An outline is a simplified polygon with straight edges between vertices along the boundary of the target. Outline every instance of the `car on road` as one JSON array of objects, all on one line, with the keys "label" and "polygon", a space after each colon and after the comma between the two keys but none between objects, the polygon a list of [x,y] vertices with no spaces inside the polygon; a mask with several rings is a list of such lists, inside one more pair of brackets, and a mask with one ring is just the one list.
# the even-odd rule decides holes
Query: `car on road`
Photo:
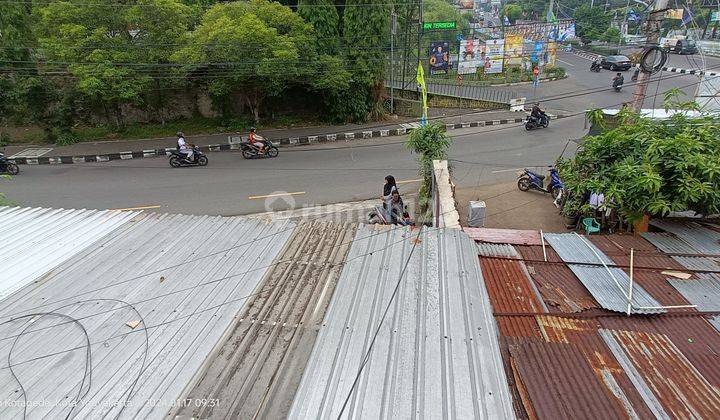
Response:
[{"label": "car on road", "polygon": [[668,50],[671,52],[676,53],[681,55],[686,54],[690,55],[695,54],[699,51],[694,40],[686,39],[682,39],[675,42],[675,43],[668,46]]},{"label": "car on road", "polygon": [[614,56],[609,56],[602,59],[600,64],[602,68],[608,69],[614,71],[620,70],[625,72],[631,68],[632,64],[629,58],[625,56],[621,55],[612,55]]}]

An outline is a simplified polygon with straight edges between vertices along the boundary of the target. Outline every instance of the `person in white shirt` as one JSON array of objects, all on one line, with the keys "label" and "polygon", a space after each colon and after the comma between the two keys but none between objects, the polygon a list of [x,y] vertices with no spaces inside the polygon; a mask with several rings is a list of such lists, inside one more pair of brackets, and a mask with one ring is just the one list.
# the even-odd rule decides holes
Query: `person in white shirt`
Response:
[{"label": "person in white shirt", "polygon": [[182,132],[178,132],[177,135],[178,139],[177,140],[177,145],[180,153],[184,154],[189,162],[193,162],[193,151],[191,147],[189,147],[186,141]]}]

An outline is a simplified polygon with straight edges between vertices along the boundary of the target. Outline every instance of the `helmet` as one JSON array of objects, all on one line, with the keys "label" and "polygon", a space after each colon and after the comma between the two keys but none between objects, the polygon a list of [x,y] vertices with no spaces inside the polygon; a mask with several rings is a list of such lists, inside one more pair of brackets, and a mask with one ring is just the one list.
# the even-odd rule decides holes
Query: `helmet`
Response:
[{"label": "helmet", "polygon": [[255,127],[251,127],[249,131],[251,132],[255,132],[256,130],[256,128]]},{"label": "helmet", "polygon": [[176,133],[177,137],[184,137],[184,133],[180,131]]}]

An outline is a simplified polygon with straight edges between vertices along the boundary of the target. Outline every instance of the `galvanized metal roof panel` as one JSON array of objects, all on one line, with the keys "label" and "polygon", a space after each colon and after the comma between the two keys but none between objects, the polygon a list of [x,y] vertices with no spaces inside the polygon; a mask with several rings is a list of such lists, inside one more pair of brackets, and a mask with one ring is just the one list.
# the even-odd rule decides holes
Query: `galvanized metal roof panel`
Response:
[{"label": "galvanized metal roof panel", "polygon": [[707,257],[700,257],[678,256],[673,256],[671,257],[685,268],[692,270],[703,271],[716,271],[720,272],[720,263],[717,262],[718,259],[715,259]]},{"label": "galvanized metal roof panel", "polygon": [[566,233],[560,234],[548,233],[544,237],[565,262],[570,263],[587,263],[596,264],[600,263],[613,264],[613,261],[608,257],[596,246],[586,239],[579,235],[572,233]]},{"label": "galvanized metal roof panel", "polygon": [[[457,230],[425,231],[410,258],[416,233],[398,228],[370,237],[370,228],[362,226],[358,231],[308,364],[289,416],[293,418],[337,418],[345,399],[350,396],[342,418],[424,417],[429,418],[515,418],[497,341],[497,330],[478,262],[477,249],[467,235]],[[351,395],[350,390],[408,257],[409,265],[378,334],[367,363]]]},{"label": "galvanized metal roof panel", "polygon": [[512,245],[504,244],[481,243],[477,243],[478,255],[488,257],[497,257],[514,258],[518,258],[519,254]]},{"label": "galvanized metal roof panel", "polygon": [[[568,266],[603,308],[618,312],[626,312],[628,301],[626,295],[629,291],[630,280],[627,274],[621,269],[612,267],[607,269],[604,267],[569,264]],[[656,308],[661,305],[638,284],[634,282],[632,300],[633,308],[632,312],[646,314],[667,312],[662,309],[639,309],[644,308]]]},{"label": "galvanized metal roof panel", "polygon": [[720,333],[720,316],[716,316],[709,319],[710,324],[713,325]]},{"label": "galvanized metal roof panel", "polygon": [[[90,341],[92,376],[90,382],[84,382],[85,395],[81,404],[70,413],[68,404],[33,406],[28,408],[27,418],[56,418],[60,417],[93,418],[112,417],[163,418],[223,336],[246,301],[256,291],[265,272],[284,245],[294,226],[292,222],[275,223],[239,218],[146,214],[122,226],[105,241],[68,260],[48,275],[47,280],[30,285],[0,303],[0,320],[16,319],[0,327],[0,360],[11,360],[29,399],[40,396],[50,401],[73,401],[81,387],[88,358],[85,342]],[[1,400],[22,402],[23,397],[6,364],[0,367],[0,391],[6,395]],[[52,315],[36,318],[31,322],[16,316],[37,311],[52,311],[72,317],[71,322]],[[0,418],[17,418],[23,415],[21,406],[1,405]],[[21,334],[11,356],[12,338]],[[131,390],[130,403],[122,407]],[[80,326],[87,332],[87,340]]]},{"label": "galvanized metal roof panel", "polygon": [[697,273],[697,279],[682,280],[678,279],[669,279],[668,281],[692,304],[697,305],[698,311],[720,311],[720,275],[707,273]]},{"label": "galvanized metal roof panel", "polygon": [[71,210],[42,208],[0,207],[0,237],[5,239],[0,242],[0,265],[2,272],[0,279],[0,300],[26,285],[40,278],[54,268],[85,249],[137,215],[137,212],[100,211],[96,210]]},{"label": "galvanized metal roof panel", "polygon": [[696,249],[698,253],[711,254],[715,254],[720,255],[720,232],[705,227],[700,223],[689,221],[677,221],[658,219],[650,221],[653,225],[676,235]]},{"label": "galvanized metal roof panel", "polygon": [[640,235],[663,252],[671,254],[694,254],[698,251],[689,244],[671,233],[663,232],[644,232]]}]

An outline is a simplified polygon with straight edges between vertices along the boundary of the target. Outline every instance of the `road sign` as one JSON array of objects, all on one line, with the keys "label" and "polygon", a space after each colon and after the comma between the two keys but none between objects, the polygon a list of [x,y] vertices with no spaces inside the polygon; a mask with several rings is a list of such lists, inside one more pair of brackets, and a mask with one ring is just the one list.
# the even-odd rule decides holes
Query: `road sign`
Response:
[{"label": "road sign", "polygon": [[423,30],[445,30],[456,29],[456,21],[442,21],[438,22],[423,22]]},{"label": "road sign", "polygon": [[716,11],[713,11],[711,14],[711,22],[716,22],[720,21],[720,12]]}]

